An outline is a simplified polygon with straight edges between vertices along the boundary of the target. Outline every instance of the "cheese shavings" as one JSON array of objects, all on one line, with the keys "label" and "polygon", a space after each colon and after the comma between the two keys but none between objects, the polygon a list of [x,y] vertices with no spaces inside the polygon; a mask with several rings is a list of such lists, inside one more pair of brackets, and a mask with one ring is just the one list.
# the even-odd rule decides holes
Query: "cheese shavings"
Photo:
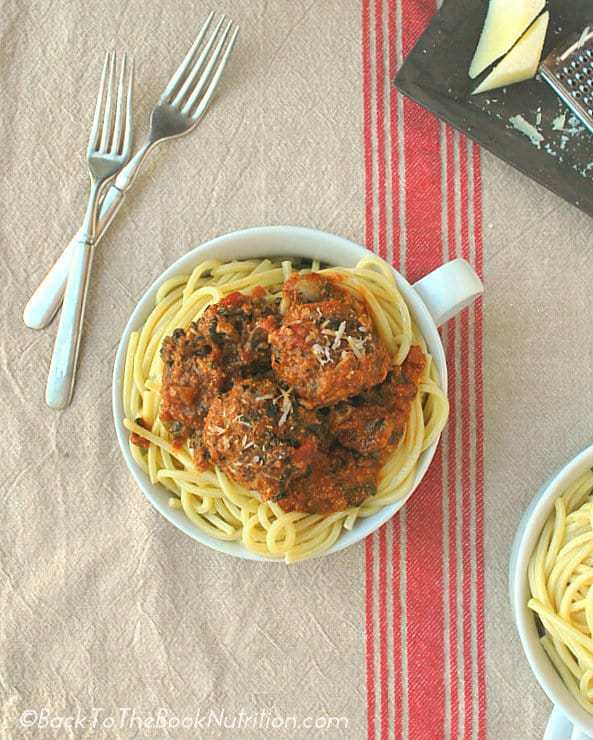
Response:
[{"label": "cheese shavings", "polygon": [[332,344],[332,349],[339,349],[346,327],[346,322],[342,321],[339,326]]},{"label": "cheese shavings", "polygon": [[347,336],[347,342],[350,348],[357,359],[360,359],[365,356],[365,349],[364,345],[368,337],[363,340],[349,336]]},{"label": "cheese shavings", "polygon": [[331,359],[329,347],[323,346],[317,343],[312,345],[312,350],[316,357],[316,358],[322,366],[331,362]]},{"label": "cheese shavings", "polygon": [[290,397],[291,389],[287,390],[281,390],[282,398],[282,414],[278,422],[279,426],[284,425],[293,409],[292,403]]},{"label": "cheese shavings", "polygon": [[528,137],[533,145],[539,149],[545,137],[530,123],[520,115],[517,115],[510,118],[509,120],[513,127],[521,133]]},{"label": "cheese shavings", "polygon": [[565,129],[566,121],[566,112],[565,111],[552,120],[552,126],[553,130],[558,131],[562,131]]}]

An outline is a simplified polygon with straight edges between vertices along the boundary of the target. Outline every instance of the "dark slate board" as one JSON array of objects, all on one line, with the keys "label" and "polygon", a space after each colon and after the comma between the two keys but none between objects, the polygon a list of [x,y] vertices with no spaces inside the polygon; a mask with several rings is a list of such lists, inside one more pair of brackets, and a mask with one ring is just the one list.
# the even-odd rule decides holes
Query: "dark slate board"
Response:
[{"label": "dark slate board", "polygon": [[[444,4],[406,60],[395,80],[395,85],[405,94],[500,158],[593,217],[593,135],[578,121],[571,120],[573,114],[539,76],[533,80],[475,96],[469,94],[486,75],[470,81],[467,73],[483,24],[488,4],[486,0],[445,0]],[[556,46],[593,23],[593,3],[589,0],[549,0],[550,20],[544,50],[544,57]],[[518,114],[534,126],[541,119],[537,127],[544,137],[539,150],[528,138],[513,127],[509,119]],[[553,130],[552,123],[562,112],[567,112],[565,132]]]}]

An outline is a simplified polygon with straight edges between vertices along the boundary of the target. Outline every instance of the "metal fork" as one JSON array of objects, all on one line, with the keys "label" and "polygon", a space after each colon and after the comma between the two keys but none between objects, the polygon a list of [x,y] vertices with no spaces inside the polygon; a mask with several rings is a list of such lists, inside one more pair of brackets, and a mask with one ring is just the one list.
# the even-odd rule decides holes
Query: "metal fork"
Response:
[{"label": "metal fork", "polygon": [[[202,118],[213,96],[236,40],[239,29],[230,20],[225,23],[225,15],[220,20],[202,48],[202,44],[214,17],[213,11],[208,17],[182,62],[168,83],[158,103],[151,113],[150,132],[146,142],[119,175],[104,197],[99,214],[96,241],[98,242],[109,226],[131,187],[147,155],[161,142],[187,134],[195,128]],[[48,326],[59,308],[62,298],[72,249],[79,237],[78,233],[51,269],[31,298],[24,311],[24,320],[27,326],[34,329],[40,329]]]},{"label": "metal fork", "polygon": [[64,305],[55,341],[46,390],[46,402],[51,407],[60,409],[69,405],[73,390],[88,286],[93,258],[99,197],[105,184],[121,171],[130,158],[132,150],[132,96],[134,69],[133,60],[128,66],[125,54],[122,64],[116,94],[116,52],[109,52],[105,60],[87,152],[87,160],[91,184],[88,203],[79,238],[72,249],[64,299]]}]

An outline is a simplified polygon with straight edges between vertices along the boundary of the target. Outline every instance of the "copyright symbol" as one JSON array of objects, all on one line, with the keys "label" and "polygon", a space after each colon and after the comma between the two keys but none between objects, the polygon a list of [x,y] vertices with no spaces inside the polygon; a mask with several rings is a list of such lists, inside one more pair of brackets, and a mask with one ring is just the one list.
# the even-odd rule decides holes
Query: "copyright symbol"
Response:
[{"label": "copyright symbol", "polygon": [[37,711],[30,709],[26,709],[28,710],[23,711],[19,719],[20,725],[24,727],[30,727],[36,724],[38,716]]}]

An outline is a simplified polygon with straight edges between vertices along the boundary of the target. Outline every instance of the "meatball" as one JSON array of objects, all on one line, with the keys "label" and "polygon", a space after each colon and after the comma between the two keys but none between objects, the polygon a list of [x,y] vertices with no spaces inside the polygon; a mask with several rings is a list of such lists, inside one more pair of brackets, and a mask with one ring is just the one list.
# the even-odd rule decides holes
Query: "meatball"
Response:
[{"label": "meatball", "polygon": [[426,364],[426,358],[419,346],[413,346],[403,364],[394,368],[389,374],[385,382],[358,396],[341,403],[331,409],[329,419],[329,429],[340,444],[359,453],[367,455],[379,455],[387,451],[400,440],[404,432],[412,403],[416,396],[419,383]]},{"label": "meatball", "polygon": [[377,492],[377,482],[380,464],[377,460],[359,455],[351,451],[337,446],[328,452],[319,452],[310,472],[290,482],[285,497],[278,502],[284,511],[296,511],[317,514],[327,514],[361,505],[369,497]]},{"label": "meatball", "polygon": [[271,364],[268,330],[277,324],[278,308],[265,302],[261,295],[250,296],[232,292],[218,303],[208,307],[202,316],[187,330],[177,329],[163,341],[161,356],[164,363],[160,417],[179,445],[189,436],[194,446],[200,447],[200,435],[204,420],[212,401],[230,388],[236,379],[269,371]]},{"label": "meatball", "polygon": [[163,341],[161,355],[164,365],[162,380],[160,418],[178,444],[182,444],[194,429],[201,427],[211,402],[222,389],[225,379],[225,372],[218,352],[214,351],[212,344],[199,332],[194,324],[187,331],[177,329]]},{"label": "meatball", "polygon": [[294,304],[300,305],[311,303],[317,303],[329,300],[342,300],[346,292],[336,281],[316,273],[307,273],[305,274],[295,274],[287,281],[283,287],[283,296],[289,309]]},{"label": "meatball", "polygon": [[291,481],[309,471],[313,460],[322,447],[324,436],[324,420],[320,414],[300,406],[292,394],[267,377],[237,382],[231,391],[213,402],[205,421],[203,438],[210,460],[234,480],[248,488],[259,492],[263,500],[283,498]]},{"label": "meatball", "polygon": [[203,335],[218,352],[221,362],[224,366],[229,379],[233,380],[239,377],[246,377],[267,372],[271,365],[271,356],[267,333],[278,324],[278,309],[276,305],[268,303],[263,297],[264,291],[260,290],[250,296],[235,292],[228,295],[218,303],[208,307],[204,313],[196,323],[197,331]]},{"label": "meatball", "polygon": [[234,480],[247,488],[258,492],[263,500],[275,500],[284,511],[326,514],[359,505],[369,496],[375,493],[380,463],[375,459],[361,456],[338,445],[329,447],[326,418],[321,412],[304,408],[286,391],[269,378],[239,381],[230,392],[214,401],[205,422],[202,440],[210,460]]},{"label": "meatball", "polygon": [[329,406],[383,382],[391,364],[389,352],[374,330],[372,320],[365,303],[355,298],[334,279],[314,274],[304,276],[296,275],[289,279],[284,287],[283,294],[287,307],[281,326],[271,331],[268,338],[272,346],[272,367],[280,379],[295,391],[303,405],[309,408]]}]

